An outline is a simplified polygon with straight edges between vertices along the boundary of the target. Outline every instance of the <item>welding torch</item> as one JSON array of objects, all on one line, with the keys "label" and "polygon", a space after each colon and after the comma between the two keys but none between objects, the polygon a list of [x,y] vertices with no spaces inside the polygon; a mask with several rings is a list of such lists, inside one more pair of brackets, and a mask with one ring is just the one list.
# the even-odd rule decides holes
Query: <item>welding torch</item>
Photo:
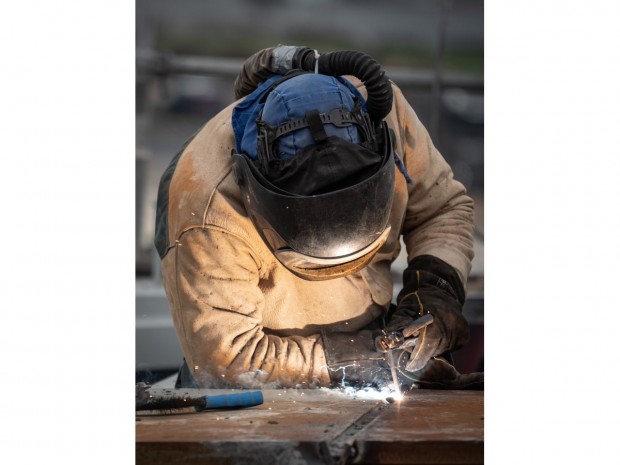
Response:
[{"label": "welding torch", "polygon": [[425,314],[417,319],[410,325],[401,330],[388,332],[384,332],[375,339],[375,344],[378,350],[386,353],[386,358],[389,365],[394,385],[399,395],[400,393],[400,388],[398,380],[396,365],[394,361],[393,349],[405,349],[415,345],[422,329],[431,324],[434,320],[432,314]]},{"label": "welding torch", "polygon": [[410,347],[416,343],[416,339],[420,334],[421,330],[432,323],[434,319],[431,314],[426,314],[416,319],[411,325],[410,325],[401,330],[396,331],[392,331],[388,333],[385,332],[374,340],[378,349],[383,352],[386,352],[393,349]]},{"label": "welding torch", "polygon": [[259,405],[263,403],[263,396],[261,391],[246,391],[223,394],[206,394],[204,390],[198,389],[176,389],[154,388],[150,385],[144,382],[136,383],[136,411],[171,411],[193,407],[196,412],[211,409],[241,408]]}]

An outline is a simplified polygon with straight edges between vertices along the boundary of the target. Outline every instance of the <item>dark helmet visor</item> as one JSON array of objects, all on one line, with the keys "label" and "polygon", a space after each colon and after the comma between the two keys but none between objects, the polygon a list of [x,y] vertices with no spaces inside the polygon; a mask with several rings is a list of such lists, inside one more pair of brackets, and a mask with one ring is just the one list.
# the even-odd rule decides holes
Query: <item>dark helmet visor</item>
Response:
[{"label": "dark helmet visor", "polygon": [[[245,155],[233,154],[234,169],[248,214],[262,237],[278,259],[293,272],[307,279],[328,279],[355,271],[368,263],[386,239],[394,188],[394,159],[389,136],[386,129],[386,141],[378,169],[366,179],[344,188],[316,195],[299,195],[284,190],[272,184]],[[308,270],[309,275],[302,270]]]}]

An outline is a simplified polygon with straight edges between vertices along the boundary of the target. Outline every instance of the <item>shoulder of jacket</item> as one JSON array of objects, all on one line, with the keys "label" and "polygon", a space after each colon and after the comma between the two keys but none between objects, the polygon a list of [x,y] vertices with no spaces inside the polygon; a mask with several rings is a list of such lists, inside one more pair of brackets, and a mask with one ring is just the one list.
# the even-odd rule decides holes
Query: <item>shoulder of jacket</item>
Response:
[{"label": "shoulder of jacket", "polygon": [[188,229],[203,226],[211,204],[218,191],[218,187],[227,177],[231,177],[231,169],[232,165],[231,154],[234,148],[234,139],[231,122],[231,116],[233,104],[223,110],[206,124],[195,136],[183,151],[176,165],[168,190],[168,205],[167,209],[168,221],[168,239],[169,245],[173,245],[178,236]]}]

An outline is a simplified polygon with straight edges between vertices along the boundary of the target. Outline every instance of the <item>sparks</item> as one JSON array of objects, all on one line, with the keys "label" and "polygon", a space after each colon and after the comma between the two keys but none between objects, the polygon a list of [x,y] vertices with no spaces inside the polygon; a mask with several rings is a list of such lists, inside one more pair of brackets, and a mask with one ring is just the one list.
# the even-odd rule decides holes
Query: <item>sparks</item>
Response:
[{"label": "sparks", "polygon": [[369,387],[361,388],[356,388],[349,386],[342,388],[332,389],[334,388],[320,388],[335,393],[343,394],[354,399],[358,399],[363,401],[370,400],[384,400],[389,403],[389,399],[396,401],[402,400],[403,396],[399,391],[395,391],[391,385],[378,389]]},{"label": "sparks", "polygon": [[346,378],[346,368],[358,366],[355,361],[351,364],[335,368],[326,367],[331,371],[342,371],[342,378],[340,387],[336,389],[322,388],[333,392],[341,392],[351,397],[358,399],[383,400],[388,401],[388,400],[400,402],[404,397],[397,382],[394,382],[379,389],[369,387],[361,388],[356,388],[348,385]]},{"label": "sparks", "polygon": [[398,402],[402,400],[404,396],[403,395],[401,391],[400,386],[397,384],[392,384],[391,386],[394,390],[393,395],[391,396],[393,400]]}]

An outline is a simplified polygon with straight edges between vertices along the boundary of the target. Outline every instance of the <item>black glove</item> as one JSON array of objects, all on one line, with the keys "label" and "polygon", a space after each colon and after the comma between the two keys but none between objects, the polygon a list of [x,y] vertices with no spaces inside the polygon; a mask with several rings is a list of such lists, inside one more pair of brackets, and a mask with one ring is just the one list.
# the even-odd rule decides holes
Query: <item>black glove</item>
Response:
[{"label": "black glove", "polygon": [[[362,330],[354,333],[335,333],[323,332],[322,336],[325,354],[331,379],[334,386],[350,386],[359,388],[371,386],[379,389],[394,383],[386,354],[376,351],[374,347],[373,335],[377,333],[370,330]],[[446,360],[439,357],[433,358],[420,370],[412,372],[406,370],[405,366],[409,358],[409,353],[402,349],[393,349],[392,353],[397,375],[397,381],[401,390],[405,391],[417,388],[438,389],[483,389],[484,383],[484,373],[477,373],[462,375]]]},{"label": "black glove", "polygon": [[[442,357],[432,357],[422,369],[412,372],[401,368],[406,364],[406,360],[395,360],[395,364],[399,372],[398,375],[399,380],[410,385],[414,385],[419,388],[432,389],[476,390],[484,390],[484,372],[479,372],[466,374],[462,374],[457,371],[455,367]],[[406,351],[402,350],[398,353],[400,358],[407,359]]]},{"label": "black glove", "polygon": [[418,336],[405,340],[401,346],[411,354],[405,365],[408,372],[417,372],[425,368],[432,358],[465,345],[469,339],[469,326],[462,314],[462,308],[465,298],[465,291],[456,271],[444,261],[429,255],[423,255],[413,259],[404,273],[404,286],[397,298],[397,307],[394,313],[390,316],[384,329],[385,333],[400,331],[408,327],[418,318],[429,313],[433,316],[433,322],[421,330]]}]

